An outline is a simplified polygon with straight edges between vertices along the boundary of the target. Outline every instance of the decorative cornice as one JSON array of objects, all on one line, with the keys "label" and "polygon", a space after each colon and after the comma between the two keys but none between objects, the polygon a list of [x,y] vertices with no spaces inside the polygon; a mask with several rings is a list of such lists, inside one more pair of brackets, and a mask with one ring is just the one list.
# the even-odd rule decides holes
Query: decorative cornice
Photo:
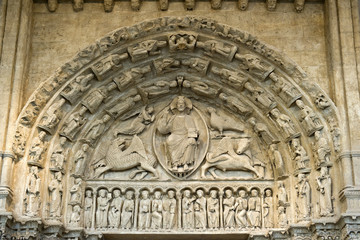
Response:
[{"label": "decorative cornice", "polygon": [[353,151],[345,151],[339,154],[337,160],[338,161],[339,161],[345,158],[349,158],[360,157],[360,150],[357,150]]},{"label": "decorative cornice", "polygon": [[[70,0],[66,1],[52,0],[44,0],[36,2],[40,3],[47,3],[47,7],[50,12],[54,12],[58,9],[58,5],[66,2],[70,2]],[[105,12],[111,12],[116,4],[115,0],[93,0],[92,3],[103,3]],[[84,0],[72,0],[73,8],[75,12],[83,11],[86,7],[86,3],[84,3]],[[299,13],[303,11],[305,5],[305,0],[294,0],[294,11]],[[266,1],[266,6],[265,6],[268,11],[276,11],[277,5],[281,4],[281,2],[277,2],[277,0],[273,0],[271,1]],[[239,10],[243,11],[247,10],[248,6],[252,4],[249,0],[238,0],[237,6]],[[189,0],[184,2],[184,11],[190,10],[194,10],[196,6],[196,0]],[[139,11],[141,7],[141,0],[132,0],[128,2],[130,3],[132,11]],[[221,5],[223,0],[210,0],[209,3],[212,9],[221,10]],[[168,10],[169,4],[169,0],[158,0],[159,10],[164,11]],[[314,2],[317,0],[307,0],[306,2]]]}]

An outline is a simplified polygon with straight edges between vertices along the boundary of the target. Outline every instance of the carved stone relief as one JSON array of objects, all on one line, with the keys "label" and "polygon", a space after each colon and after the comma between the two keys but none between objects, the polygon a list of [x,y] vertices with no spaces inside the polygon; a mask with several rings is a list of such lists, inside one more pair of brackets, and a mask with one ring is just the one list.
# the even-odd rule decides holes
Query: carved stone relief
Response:
[{"label": "carved stone relief", "polygon": [[[87,56],[83,66],[80,60],[73,67],[70,63],[65,67],[70,73],[62,88],[52,87],[58,91],[51,100],[31,99],[19,119],[19,125],[32,131],[17,130],[15,149],[24,153],[28,168],[22,214],[28,217],[44,217],[48,225],[63,224],[68,231],[83,231],[92,236],[108,233],[128,233],[200,231],[204,233],[222,231],[232,232],[253,231],[261,235],[271,231],[283,231],[294,223],[307,223],[317,214],[322,218],[336,215],[333,196],[334,183],[329,172],[336,155],[336,141],[339,137],[336,117],[326,112],[333,107],[327,95],[306,96],[306,91],[296,84],[286,62],[275,53],[265,56],[252,45],[251,37],[210,20],[185,17],[181,18],[166,18],[117,31],[97,43],[103,54],[92,60]],[[111,11],[115,1],[104,1],[104,8]],[[248,1],[239,1],[239,8],[246,9]],[[196,2],[186,1],[186,8],[194,8]],[[166,10],[168,2],[160,1],[160,9]],[[222,1],[212,1],[213,8],[218,8]],[[139,9],[140,1],[132,1],[133,7]],[[66,223],[62,220],[61,215],[66,215]],[[284,62],[279,72],[279,61]],[[46,210],[42,214],[40,203]],[[275,2],[267,1],[268,7]],[[44,203],[44,199],[49,199],[49,204]],[[29,137],[27,144],[22,141]],[[269,51],[265,45],[263,51]],[[44,182],[49,185],[41,187]]]}]

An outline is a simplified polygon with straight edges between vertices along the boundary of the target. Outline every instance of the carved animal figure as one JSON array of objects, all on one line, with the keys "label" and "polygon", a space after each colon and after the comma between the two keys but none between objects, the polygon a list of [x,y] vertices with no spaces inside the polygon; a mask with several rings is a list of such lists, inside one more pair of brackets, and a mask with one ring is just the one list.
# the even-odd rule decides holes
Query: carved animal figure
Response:
[{"label": "carved animal figure", "polygon": [[213,108],[208,106],[207,111],[210,115],[210,124],[211,128],[219,131],[220,135],[223,135],[223,131],[226,130],[231,130],[240,132],[244,132],[244,126],[239,124],[239,123],[230,118],[224,118],[217,114],[216,109]]},{"label": "carved animal figure", "polygon": [[216,179],[220,178],[216,175],[215,170],[216,168],[225,172],[229,170],[232,171],[245,171],[252,172],[258,179],[260,176],[259,172],[251,165],[251,154],[249,148],[250,141],[244,138],[239,140],[236,147],[236,151],[234,150],[234,146],[232,141],[229,137],[225,137],[220,141],[219,145],[215,151],[207,154],[206,160],[205,164],[201,168],[201,177],[206,178],[205,174],[208,169],[210,174]]},{"label": "carved animal figure", "polygon": [[100,151],[102,152],[106,152],[99,160],[94,162],[94,169],[93,178],[99,178],[103,174],[108,171],[123,171],[128,170],[134,168],[138,169],[130,173],[129,177],[134,178],[138,173],[142,173],[140,179],[144,178],[149,171],[153,174],[154,178],[158,178],[158,174],[154,167],[155,167],[156,163],[156,159],[154,157],[148,156],[146,152],[143,144],[140,138],[135,135],[131,141],[129,147],[125,149],[126,145],[125,139],[119,138],[113,140],[107,150],[107,152],[105,149],[108,144],[102,144]]}]

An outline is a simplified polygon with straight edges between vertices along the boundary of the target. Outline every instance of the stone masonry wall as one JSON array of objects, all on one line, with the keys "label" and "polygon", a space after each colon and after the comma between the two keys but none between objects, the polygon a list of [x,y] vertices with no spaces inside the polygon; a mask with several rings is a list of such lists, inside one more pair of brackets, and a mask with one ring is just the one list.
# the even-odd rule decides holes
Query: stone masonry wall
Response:
[{"label": "stone masonry wall", "polygon": [[139,12],[132,11],[129,1],[117,1],[112,13],[104,13],[103,3],[85,3],[83,12],[74,12],[71,3],[61,3],[55,13],[50,13],[44,3],[35,3],[33,11],[33,28],[31,57],[28,83],[24,86],[23,105],[37,87],[39,83],[54,73],[56,69],[74,56],[77,52],[107,33],[123,26],[129,26],[142,21],[163,16],[178,16],[191,15],[209,17],[218,21],[248,32],[256,36],[263,42],[274,46],[298,63],[325,91],[330,92],[327,74],[326,51],[324,28],[324,3],[311,2],[306,4],[303,13],[295,13],[293,3],[278,3],[276,11],[271,12],[267,10],[264,2],[250,2],[247,11],[240,11],[237,7],[237,1],[224,1],[221,10],[212,10],[209,1],[196,2],[196,8],[192,11],[186,11],[182,2],[170,2],[168,11],[159,11],[157,1],[144,1]]}]

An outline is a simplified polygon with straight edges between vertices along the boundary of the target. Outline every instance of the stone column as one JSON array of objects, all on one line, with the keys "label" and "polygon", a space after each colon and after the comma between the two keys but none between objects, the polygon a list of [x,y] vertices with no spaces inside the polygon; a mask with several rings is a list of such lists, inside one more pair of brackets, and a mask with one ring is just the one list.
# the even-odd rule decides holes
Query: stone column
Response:
[{"label": "stone column", "polygon": [[95,222],[96,210],[97,202],[96,204],[97,196],[97,188],[94,192],[93,190],[93,200],[92,215],[91,229],[94,230],[95,230]]},{"label": "stone column", "polygon": [[[338,158],[338,164],[341,169],[342,183],[340,194],[342,196],[343,209],[352,212],[357,210],[348,208],[351,207],[350,201],[346,199],[347,191],[360,191],[355,185],[360,185],[359,159],[355,156],[360,152],[360,138],[358,137],[360,133],[360,113],[358,110],[360,106],[359,82],[360,74],[358,70],[360,64],[358,60],[360,59],[359,26],[359,11],[358,13],[359,2],[352,0],[330,0],[324,2],[325,6],[326,35],[328,51],[329,78],[332,86],[332,92],[331,96],[337,107],[340,118],[339,120],[342,137],[342,152]],[[360,205],[360,198],[357,200]]]},{"label": "stone column", "polygon": [[220,229],[223,229],[224,228],[223,219],[223,199],[224,191],[222,190],[219,191],[220,207]]},{"label": "stone column", "polygon": [[182,228],[182,203],[181,205],[182,197],[181,199],[182,195],[181,192],[178,192],[176,195],[178,207],[178,230],[181,230]]},{"label": "stone column", "polygon": [[1,57],[0,74],[0,83],[2,86],[0,90],[1,97],[0,110],[4,115],[0,120],[0,144],[2,152],[4,153],[1,165],[0,192],[0,204],[3,208],[0,209],[3,212],[7,210],[7,204],[11,203],[11,180],[15,156],[13,155],[12,150],[13,137],[15,134],[15,124],[21,108],[22,86],[27,74],[27,69],[30,44],[32,17],[32,1],[22,0],[13,0],[9,1],[1,1],[0,7],[2,13],[0,21],[0,34],[2,43],[0,51]]},{"label": "stone column", "polygon": [[134,216],[133,223],[134,221],[133,228],[135,230],[137,230],[137,225],[138,215],[139,201],[139,197],[140,193],[139,192],[135,192],[135,207]]}]

